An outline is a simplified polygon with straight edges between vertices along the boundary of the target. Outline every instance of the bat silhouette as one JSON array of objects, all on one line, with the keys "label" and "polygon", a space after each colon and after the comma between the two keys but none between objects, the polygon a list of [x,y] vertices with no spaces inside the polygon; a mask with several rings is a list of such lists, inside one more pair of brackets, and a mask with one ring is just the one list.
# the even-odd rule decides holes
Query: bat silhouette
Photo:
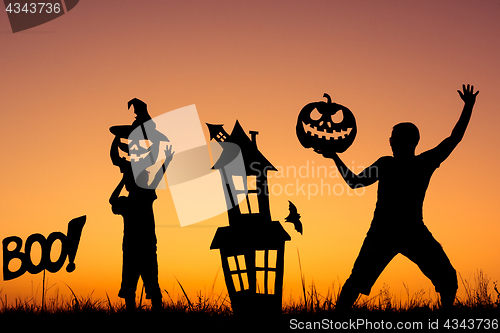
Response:
[{"label": "bat silhouette", "polygon": [[296,206],[290,201],[289,202],[289,211],[290,211],[289,215],[285,218],[285,222],[288,222],[293,223],[296,231],[302,234],[303,233],[303,229],[302,224],[300,220],[300,214],[298,214]]}]

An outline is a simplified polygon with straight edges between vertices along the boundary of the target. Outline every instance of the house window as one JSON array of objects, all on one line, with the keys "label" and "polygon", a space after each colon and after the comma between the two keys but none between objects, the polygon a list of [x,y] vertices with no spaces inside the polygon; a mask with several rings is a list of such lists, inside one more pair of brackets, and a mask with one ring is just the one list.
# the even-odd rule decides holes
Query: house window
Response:
[{"label": "house window", "polygon": [[244,191],[246,190],[246,185],[243,180],[243,176],[235,175],[233,175],[232,177],[234,188],[237,192]]},{"label": "house window", "polygon": [[246,266],[245,259],[243,255],[239,255],[237,256],[233,256],[227,257],[229,269],[233,283],[236,291],[246,290],[249,289],[247,271]]},{"label": "house window", "polygon": [[259,213],[259,206],[257,193],[258,193],[256,176],[247,176],[245,180],[243,176],[232,175],[232,177],[235,194],[240,210],[241,214],[254,214]]},{"label": "house window", "polygon": [[262,294],[274,294],[275,278],[276,271],[258,271],[256,272],[257,288],[257,293]]},{"label": "house window", "polygon": [[247,184],[249,192],[251,191],[252,192],[257,190],[257,177],[255,176],[247,176]]},{"label": "house window", "polygon": [[219,132],[216,137],[217,137],[218,141],[224,142],[227,138],[227,137],[224,133],[220,132]]},{"label": "house window", "polygon": [[257,293],[266,294],[274,294],[275,292],[276,266],[277,254],[277,250],[260,250],[256,252],[255,262],[256,266]]},{"label": "house window", "polygon": [[251,213],[257,214],[255,213],[259,213],[259,208],[257,194],[255,193],[249,193],[247,197],[248,203],[249,207],[250,205]]}]

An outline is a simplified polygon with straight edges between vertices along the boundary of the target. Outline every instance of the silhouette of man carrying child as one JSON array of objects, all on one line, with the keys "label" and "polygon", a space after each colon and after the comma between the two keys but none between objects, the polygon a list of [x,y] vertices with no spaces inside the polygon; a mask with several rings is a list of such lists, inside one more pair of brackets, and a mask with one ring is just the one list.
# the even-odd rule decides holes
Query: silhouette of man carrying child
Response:
[{"label": "silhouette of man carrying child", "polygon": [[[156,310],[162,308],[162,297],[158,279],[157,244],[153,207],[153,203],[157,198],[155,190],[173,156],[169,141],[165,135],[156,130],[156,125],[148,114],[146,103],[135,98],[129,101],[129,108],[133,105],[137,118],[131,125],[114,126],[109,129],[115,136],[110,153],[113,164],[119,166],[123,176],[120,182],[113,192],[109,200],[114,214],[122,215],[124,224],[122,249],[123,253],[122,279],[119,297],[124,298],[127,310],[135,309],[135,295],[139,277],[142,278],[147,299],[151,299],[152,309]],[[119,196],[124,188],[128,192],[128,196]]]},{"label": "silhouette of man carrying child", "polygon": [[452,308],[458,286],[456,272],[440,244],[434,238],[423,222],[422,208],[425,195],[432,174],[451,153],[462,139],[469,122],[478,91],[474,93],[474,86],[463,85],[463,91],[457,90],[464,103],[463,111],[450,136],[434,148],[415,156],[415,150],[420,138],[418,127],[411,123],[401,123],[394,126],[389,142],[394,156],[383,156],[373,164],[357,175],[350,171],[334,151],[317,151],[325,157],[333,159],[347,184],[352,188],[357,188],[370,185],[378,181],[377,201],[372,222],[349,277],[343,286],[336,305],[337,310],[348,310],[355,302],[360,294],[369,295],[372,286],[390,261],[399,253],[413,261],[432,282],[440,296],[442,309]]}]

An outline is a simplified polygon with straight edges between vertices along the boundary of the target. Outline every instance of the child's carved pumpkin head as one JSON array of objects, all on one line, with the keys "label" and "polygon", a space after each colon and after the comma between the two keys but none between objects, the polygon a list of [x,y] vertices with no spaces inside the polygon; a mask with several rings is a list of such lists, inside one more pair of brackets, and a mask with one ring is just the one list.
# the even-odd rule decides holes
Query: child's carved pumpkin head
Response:
[{"label": "child's carved pumpkin head", "polygon": [[[134,111],[137,116],[135,121],[130,125],[113,126],[109,130],[116,136],[111,148],[118,150],[119,159],[116,164],[125,170],[132,169],[137,182],[137,177],[144,172],[149,173],[150,168],[154,167],[156,173],[151,175],[147,185],[150,185],[159,170],[156,166],[163,163],[166,160],[165,151],[169,143],[168,138],[156,129],[156,125],[147,112],[147,104],[135,98],[129,102],[129,107],[134,104]],[[116,144],[117,148],[113,148]]]}]

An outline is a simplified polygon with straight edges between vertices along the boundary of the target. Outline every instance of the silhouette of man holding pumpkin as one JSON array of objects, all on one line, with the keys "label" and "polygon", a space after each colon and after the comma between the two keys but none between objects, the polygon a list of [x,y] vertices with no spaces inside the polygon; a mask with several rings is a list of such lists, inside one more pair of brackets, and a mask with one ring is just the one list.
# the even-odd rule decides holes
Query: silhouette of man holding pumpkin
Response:
[{"label": "silhouette of man holding pumpkin", "polygon": [[370,185],[378,181],[377,201],[372,222],[349,277],[343,286],[337,302],[336,309],[341,310],[349,309],[356,301],[360,293],[368,296],[374,283],[390,261],[400,252],[419,266],[421,270],[432,282],[440,296],[442,309],[452,308],[458,286],[456,272],[440,244],[434,238],[423,222],[422,208],[426,190],[433,173],[450,154],[462,139],[469,122],[478,91],[474,93],[474,86],[463,85],[463,91],[457,90],[464,103],[463,111],[450,136],[442,141],[437,147],[415,156],[415,150],[420,137],[418,128],[413,123],[401,123],[394,126],[389,142],[394,155],[382,157],[369,167],[357,175],[350,171],[336,153],[331,151],[320,151],[323,156],[333,159],[347,184],[352,188],[357,188]]}]

